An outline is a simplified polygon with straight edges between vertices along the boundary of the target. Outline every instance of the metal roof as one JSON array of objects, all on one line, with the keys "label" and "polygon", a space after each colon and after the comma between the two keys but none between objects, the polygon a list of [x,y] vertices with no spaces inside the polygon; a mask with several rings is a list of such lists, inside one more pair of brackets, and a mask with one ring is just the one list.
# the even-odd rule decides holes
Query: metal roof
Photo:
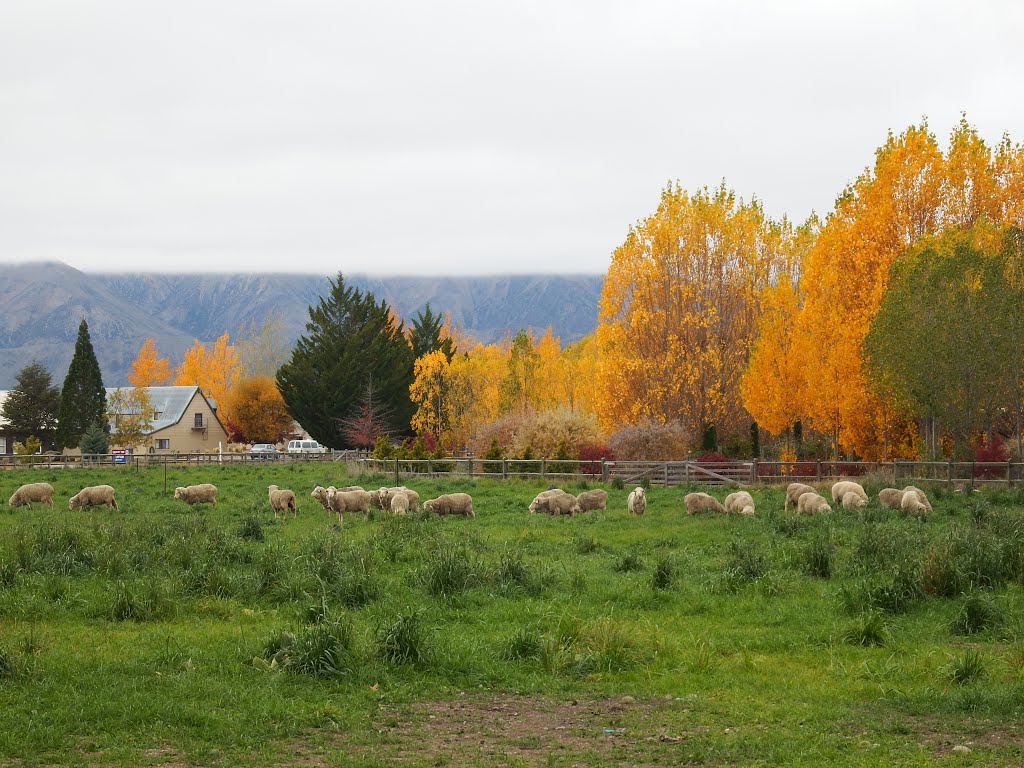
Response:
[{"label": "metal roof", "polygon": [[[152,433],[177,423],[183,416],[186,409],[198,390],[198,386],[158,386],[146,388],[149,396],[151,410],[160,415],[152,421]],[[118,388],[105,388],[109,400],[110,395],[115,392]]]}]

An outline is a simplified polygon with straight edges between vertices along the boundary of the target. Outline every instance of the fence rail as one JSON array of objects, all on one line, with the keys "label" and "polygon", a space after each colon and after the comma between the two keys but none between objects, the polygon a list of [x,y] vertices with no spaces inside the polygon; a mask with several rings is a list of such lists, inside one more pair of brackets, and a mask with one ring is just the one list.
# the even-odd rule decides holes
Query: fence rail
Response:
[{"label": "fence rail", "polygon": [[35,454],[27,456],[13,455],[0,455],[0,470],[10,469],[100,467],[123,466],[141,467],[173,465],[206,464],[255,464],[280,463],[349,461],[363,458],[364,453],[356,451],[337,451],[324,453],[282,453],[269,455],[244,452],[160,454],[141,453],[137,454],[60,455],[46,454]]}]

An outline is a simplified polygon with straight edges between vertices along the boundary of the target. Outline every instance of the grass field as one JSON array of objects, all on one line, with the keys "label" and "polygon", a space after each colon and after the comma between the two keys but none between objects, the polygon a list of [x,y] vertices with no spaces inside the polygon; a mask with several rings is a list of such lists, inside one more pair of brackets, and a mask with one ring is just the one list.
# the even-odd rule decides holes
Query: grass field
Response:
[{"label": "grass field", "polygon": [[[809,519],[782,513],[782,490],[755,490],[756,517],[685,516],[682,489],[651,488],[644,518],[625,513],[626,489],[610,489],[609,510],[572,518],[530,516],[526,506],[542,485],[524,481],[409,480],[422,497],[462,490],[473,494],[476,519],[348,517],[341,528],[307,496],[314,484],[381,486],[394,478],[345,476],[343,465],[171,468],[167,486],[214,481],[220,489],[218,508],[189,508],[165,493],[162,468],[0,472],[3,500],[22,482],[45,480],[56,487],[55,507],[6,510],[0,523],[0,763],[18,765],[252,765],[256,766],[491,765],[1018,765],[1024,762],[1024,594],[1024,492],[1002,490],[973,495],[933,491],[934,512],[926,519],[909,518],[876,506]],[[85,484],[115,485],[121,510],[67,511],[67,498]],[[299,517],[275,522],[265,496],[270,482],[298,492]]]}]

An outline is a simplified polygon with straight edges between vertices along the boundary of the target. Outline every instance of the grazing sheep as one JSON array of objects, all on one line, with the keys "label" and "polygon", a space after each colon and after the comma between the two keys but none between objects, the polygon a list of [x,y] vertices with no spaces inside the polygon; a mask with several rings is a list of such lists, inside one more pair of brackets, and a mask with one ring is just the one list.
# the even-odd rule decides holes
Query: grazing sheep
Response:
[{"label": "grazing sheep", "polygon": [[904,513],[914,515],[921,515],[931,511],[930,507],[924,503],[916,493],[905,489],[901,502],[901,508]]},{"label": "grazing sheep", "polygon": [[108,485],[99,485],[81,489],[77,494],[69,499],[68,505],[69,511],[82,507],[105,506],[109,509],[118,510],[117,502],[114,497],[114,488]]},{"label": "grazing sheep", "polygon": [[788,511],[789,504],[796,506],[798,500],[801,495],[808,492],[817,493],[816,489],[808,485],[801,483],[790,483],[787,487],[786,497],[784,505],[784,511]]},{"label": "grazing sheep", "polygon": [[719,501],[709,494],[701,492],[687,494],[684,499],[684,504],[688,514],[692,515],[710,511],[720,512],[724,514],[726,510]]},{"label": "grazing sheep", "polygon": [[423,511],[428,512],[434,512],[440,515],[463,515],[470,518],[475,517],[471,495],[463,493],[444,494],[434,499],[428,500],[423,503]]},{"label": "grazing sheep", "polygon": [[753,515],[755,512],[755,507],[753,499],[749,492],[744,491],[740,491],[729,494],[726,498],[724,504],[725,512],[747,515]]},{"label": "grazing sheep", "polygon": [[361,490],[346,491],[328,488],[328,498],[330,509],[340,516],[345,512],[361,512],[368,515],[371,498],[370,492]]},{"label": "grazing sheep", "polygon": [[399,493],[405,494],[408,499],[409,505],[409,509],[414,512],[420,512],[420,497],[417,492],[404,486],[399,487],[381,488],[376,492],[376,502],[380,509],[386,510],[391,508],[391,499],[394,494]]},{"label": "grazing sheep", "polygon": [[53,487],[48,483],[41,482],[21,485],[10,498],[9,503],[12,508],[23,506],[31,506],[32,503],[37,502],[45,504],[52,507],[52,499],[54,491]]},{"label": "grazing sheep", "polygon": [[577,495],[576,500],[580,512],[584,512],[601,509],[602,510],[606,509],[608,495],[607,491],[600,489],[585,491]]},{"label": "grazing sheep", "polygon": [[217,504],[216,498],[218,490],[216,486],[210,483],[201,484],[184,487],[177,487],[174,493],[174,497],[183,501],[190,505],[201,503],[212,503],[215,508]]},{"label": "grazing sheep", "polygon": [[630,493],[627,499],[627,509],[629,513],[637,515],[643,515],[646,509],[646,498],[644,489],[638,486]]},{"label": "grazing sheep", "polygon": [[399,492],[391,495],[390,498],[390,508],[392,513],[396,515],[405,515],[408,513],[410,504],[408,496],[404,493]]},{"label": "grazing sheep", "polygon": [[845,493],[842,497],[841,502],[842,508],[861,508],[867,506],[867,500],[853,491]]},{"label": "grazing sheep", "polygon": [[925,493],[920,489],[912,485],[908,485],[903,489],[904,497],[910,492],[914,495],[927,511],[932,511],[932,507]]},{"label": "grazing sheep", "polygon": [[807,492],[800,496],[797,503],[797,510],[799,514],[806,515],[814,515],[826,511],[831,512],[832,508],[828,503],[827,499],[815,492]]},{"label": "grazing sheep", "polygon": [[268,488],[268,493],[270,504],[274,512],[275,519],[277,519],[279,512],[282,512],[286,518],[289,510],[293,513],[293,516],[297,516],[297,505],[295,495],[293,491],[285,489],[279,489],[277,485],[270,485]]},{"label": "grazing sheep", "polygon": [[858,483],[851,481],[839,481],[833,485],[831,490],[833,503],[837,504],[841,504],[843,497],[846,493],[853,492],[862,498],[867,503],[868,497],[863,487]]},{"label": "grazing sheep", "polygon": [[579,511],[579,508],[576,497],[560,489],[552,489],[539,493],[531,503],[529,509],[531,513],[543,512],[553,515],[572,515]]},{"label": "grazing sheep", "polygon": [[885,508],[893,508],[897,509],[901,508],[901,504],[904,494],[903,490],[887,488],[880,491],[878,495],[880,505]]}]

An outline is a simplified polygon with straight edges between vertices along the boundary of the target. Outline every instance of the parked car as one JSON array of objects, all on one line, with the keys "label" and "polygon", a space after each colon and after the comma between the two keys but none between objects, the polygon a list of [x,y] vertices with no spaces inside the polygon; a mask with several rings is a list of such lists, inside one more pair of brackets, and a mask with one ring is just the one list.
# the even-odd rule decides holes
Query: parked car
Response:
[{"label": "parked car", "polygon": [[327,449],[314,440],[290,440],[287,445],[287,453],[325,453]]},{"label": "parked car", "polygon": [[249,452],[253,458],[268,459],[276,459],[279,457],[280,453],[273,444],[255,444],[251,447]]}]

